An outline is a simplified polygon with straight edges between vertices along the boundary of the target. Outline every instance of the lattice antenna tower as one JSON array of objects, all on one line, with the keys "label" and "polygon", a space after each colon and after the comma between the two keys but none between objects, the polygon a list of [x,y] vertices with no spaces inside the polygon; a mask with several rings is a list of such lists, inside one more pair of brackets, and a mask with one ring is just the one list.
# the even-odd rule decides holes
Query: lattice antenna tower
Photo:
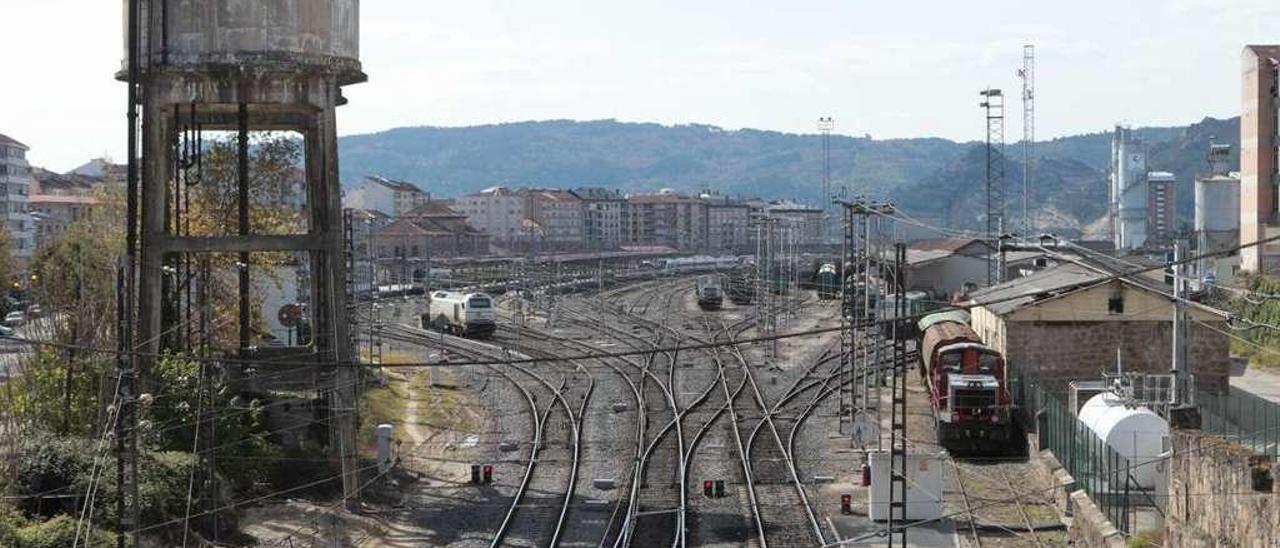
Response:
[{"label": "lattice antenna tower", "polygon": [[[1000,89],[988,88],[979,92],[982,99],[980,106],[984,111],[987,126],[986,145],[986,183],[987,205],[986,234],[993,250],[998,248],[1003,230],[1005,199],[1005,171],[1003,154],[1004,142],[1004,96]],[[988,285],[999,283],[1002,266],[997,258],[1001,254],[995,253],[988,257]]]},{"label": "lattice antenna tower", "polygon": [[831,205],[833,198],[831,189],[830,166],[830,139],[835,123],[833,117],[825,116],[818,119],[817,126],[822,135],[823,157],[823,175],[821,192],[822,208],[824,215],[824,236],[825,238],[831,222]]},{"label": "lattice antenna tower", "polygon": [[1031,219],[1029,215],[1029,193],[1034,174],[1035,120],[1035,45],[1023,45],[1023,66],[1017,73],[1022,82],[1023,128],[1023,177],[1022,200],[1022,238],[1031,238]]}]

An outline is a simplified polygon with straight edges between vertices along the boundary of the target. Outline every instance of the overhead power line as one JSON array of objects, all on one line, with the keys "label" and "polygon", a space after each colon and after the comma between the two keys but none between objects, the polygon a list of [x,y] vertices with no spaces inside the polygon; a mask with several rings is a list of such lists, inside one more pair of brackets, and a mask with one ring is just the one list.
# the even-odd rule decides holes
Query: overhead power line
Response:
[{"label": "overhead power line", "polygon": [[[475,360],[443,363],[417,362],[373,365],[335,361],[273,362],[276,366],[368,367],[401,368],[443,368],[482,365],[495,365],[546,362],[558,362],[646,355],[684,350],[695,350],[726,347],[785,339],[798,338],[839,331],[841,326],[830,327],[781,333],[771,336],[747,338],[729,342],[707,342],[639,350],[576,354],[553,359],[537,358]],[[1280,241],[1280,234],[1229,249],[1210,252],[1185,258],[1165,264],[1131,269],[1103,275],[1093,281],[1098,283],[1127,278],[1161,270],[1173,265],[1188,264],[1208,258],[1228,255],[1246,248]],[[19,338],[9,339],[25,345],[79,350],[110,355],[126,355],[139,357],[158,358],[163,355],[140,352],[123,352],[119,350]],[[957,310],[966,311],[977,307],[1003,303],[1037,295],[1039,291],[1029,291],[983,302],[949,306],[942,309],[911,316],[906,319],[917,320],[934,313]],[[260,365],[260,361],[230,358],[183,357],[188,360],[198,362],[203,361],[226,364]]]}]

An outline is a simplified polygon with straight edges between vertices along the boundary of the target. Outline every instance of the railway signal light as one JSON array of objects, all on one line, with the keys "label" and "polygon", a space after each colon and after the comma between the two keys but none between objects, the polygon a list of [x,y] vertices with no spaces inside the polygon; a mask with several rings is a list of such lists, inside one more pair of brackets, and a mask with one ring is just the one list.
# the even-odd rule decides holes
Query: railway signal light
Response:
[{"label": "railway signal light", "polygon": [[492,484],[492,479],[494,468],[492,465],[483,465],[483,483],[488,484]]},{"label": "railway signal light", "polygon": [[725,496],[725,484],[724,480],[715,480],[715,495],[717,498],[721,498]]},{"label": "railway signal light", "polygon": [[841,494],[841,513],[847,515],[852,513],[852,498],[850,494]]},{"label": "railway signal light", "polygon": [[472,464],[471,467],[471,484],[477,485],[481,483],[481,465]]},{"label": "railway signal light", "polygon": [[714,484],[713,480],[704,480],[703,485],[703,489],[704,497],[711,498],[714,496]]}]

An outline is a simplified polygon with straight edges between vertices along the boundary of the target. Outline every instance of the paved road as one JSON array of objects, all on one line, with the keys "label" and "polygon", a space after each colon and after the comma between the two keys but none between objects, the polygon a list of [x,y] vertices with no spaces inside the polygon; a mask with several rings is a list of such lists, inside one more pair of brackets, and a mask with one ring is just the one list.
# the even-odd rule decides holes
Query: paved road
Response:
[{"label": "paved road", "polygon": [[1280,403],[1280,371],[1266,370],[1250,367],[1242,376],[1230,378],[1231,386],[1247,391],[1271,401]]}]

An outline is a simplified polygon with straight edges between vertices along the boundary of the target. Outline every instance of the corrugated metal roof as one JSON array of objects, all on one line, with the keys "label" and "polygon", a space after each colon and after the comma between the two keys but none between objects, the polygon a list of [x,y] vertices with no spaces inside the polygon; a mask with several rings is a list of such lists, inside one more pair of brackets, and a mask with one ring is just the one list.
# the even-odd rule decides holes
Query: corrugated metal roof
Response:
[{"label": "corrugated metal roof", "polygon": [[984,254],[992,247],[982,240],[977,238],[934,238],[928,239],[917,240],[908,244],[908,250],[945,250],[955,252],[959,252],[970,246],[977,246],[971,252],[979,254]]},{"label": "corrugated metal roof", "polygon": [[953,251],[941,249],[926,250],[906,249],[906,258],[908,266],[918,266],[954,255]]},{"label": "corrugated metal roof", "polygon": [[1018,279],[980,290],[972,295],[973,302],[984,306],[997,315],[1002,315],[1016,310],[1035,302],[1092,284],[1106,277],[1100,272],[1076,263],[1065,262]]}]

